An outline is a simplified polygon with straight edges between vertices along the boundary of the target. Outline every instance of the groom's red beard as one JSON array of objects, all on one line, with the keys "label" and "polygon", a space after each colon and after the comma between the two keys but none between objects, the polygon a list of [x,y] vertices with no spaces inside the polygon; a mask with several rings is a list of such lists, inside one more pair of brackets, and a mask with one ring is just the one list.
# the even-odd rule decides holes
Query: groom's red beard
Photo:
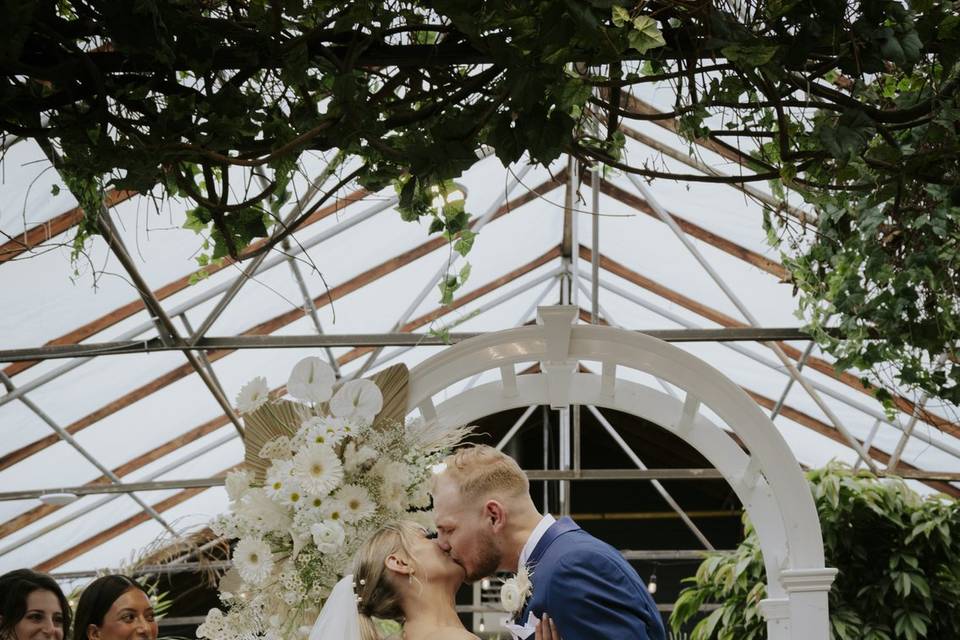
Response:
[{"label": "groom's red beard", "polygon": [[476,554],[471,563],[472,567],[468,567],[461,563],[465,573],[464,582],[472,583],[492,575],[497,572],[500,566],[502,558],[500,551],[496,545],[496,540],[490,535],[484,535],[477,540],[476,550]]}]

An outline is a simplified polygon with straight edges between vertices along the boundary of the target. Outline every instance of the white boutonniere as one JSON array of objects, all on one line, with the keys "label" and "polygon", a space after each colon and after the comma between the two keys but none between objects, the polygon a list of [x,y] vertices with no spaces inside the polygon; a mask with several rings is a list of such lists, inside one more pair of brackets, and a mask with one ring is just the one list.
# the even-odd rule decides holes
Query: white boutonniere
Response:
[{"label": "white boutonniere", "polygon": [[532,592],[531,574],[525,565],[522,565],[515,576],[507,579],[502,586],[500,591],[501,605],[514,618],[519,615]]}]

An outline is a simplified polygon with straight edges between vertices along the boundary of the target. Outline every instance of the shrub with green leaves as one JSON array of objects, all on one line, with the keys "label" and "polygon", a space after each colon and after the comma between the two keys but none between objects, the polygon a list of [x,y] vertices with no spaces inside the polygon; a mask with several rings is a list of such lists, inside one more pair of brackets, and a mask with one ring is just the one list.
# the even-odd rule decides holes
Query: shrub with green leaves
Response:
[{"label": "shrub with green leaves", "polygon": [[[960,638],[960,503],[943,495],[922,497],[898,479],[879,479],[866,471],[855,472],[845,465],[833,464],[808,474],[822,528],[827,565],[840,570],[829,596],[831,632],[834,640],[904,640]],[[766,624],[759,611],[759,603],[766,595],[766,576],[756,531],[745,517],[746,537],[733,554],[709,554],[680,596],[670,622],[675,632],[696,617],[701,604],[714,603],[721,605],[695,625],[690,640],[750,640],[766,638]]]}]

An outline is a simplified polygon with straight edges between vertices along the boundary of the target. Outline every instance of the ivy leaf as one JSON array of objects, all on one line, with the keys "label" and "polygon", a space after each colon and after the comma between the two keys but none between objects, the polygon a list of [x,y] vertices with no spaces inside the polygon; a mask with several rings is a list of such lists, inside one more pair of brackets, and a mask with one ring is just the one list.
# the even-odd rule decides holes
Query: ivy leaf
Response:
[{"label": "ivy leaf", "polygon": [[648,50],[664,46],[666,43],[656,21],[648,16],[639,16],[633,22],[633,28],[628,35],[628,40],[630,47],[642,54],[647,52]]},{"label": "ivy leaf", "polygon": [[754,66],[762,66],[770,62],[778,50],[778,46],[759,43],[753,44],[736,44],[721,48],[721,52],[730,62],[739,63],[743,65]]},{"label": "ivy leaf", "polygon": [[622,27],[630,21],[630,16],[629,11],[622,7],[614,5],[612,8],[612,21],[615,27]]}]

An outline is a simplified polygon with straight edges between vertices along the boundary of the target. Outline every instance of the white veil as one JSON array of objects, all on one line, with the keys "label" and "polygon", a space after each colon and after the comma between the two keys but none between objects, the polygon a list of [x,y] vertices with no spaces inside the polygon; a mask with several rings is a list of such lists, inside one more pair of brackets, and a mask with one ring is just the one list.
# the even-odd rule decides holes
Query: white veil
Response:
[{"label": "white veil", "polygon": [[346,575],[336,584],[324,605],[309,635],[308,640],[361,640],[357,601],[353,586],[353,575]]}]

